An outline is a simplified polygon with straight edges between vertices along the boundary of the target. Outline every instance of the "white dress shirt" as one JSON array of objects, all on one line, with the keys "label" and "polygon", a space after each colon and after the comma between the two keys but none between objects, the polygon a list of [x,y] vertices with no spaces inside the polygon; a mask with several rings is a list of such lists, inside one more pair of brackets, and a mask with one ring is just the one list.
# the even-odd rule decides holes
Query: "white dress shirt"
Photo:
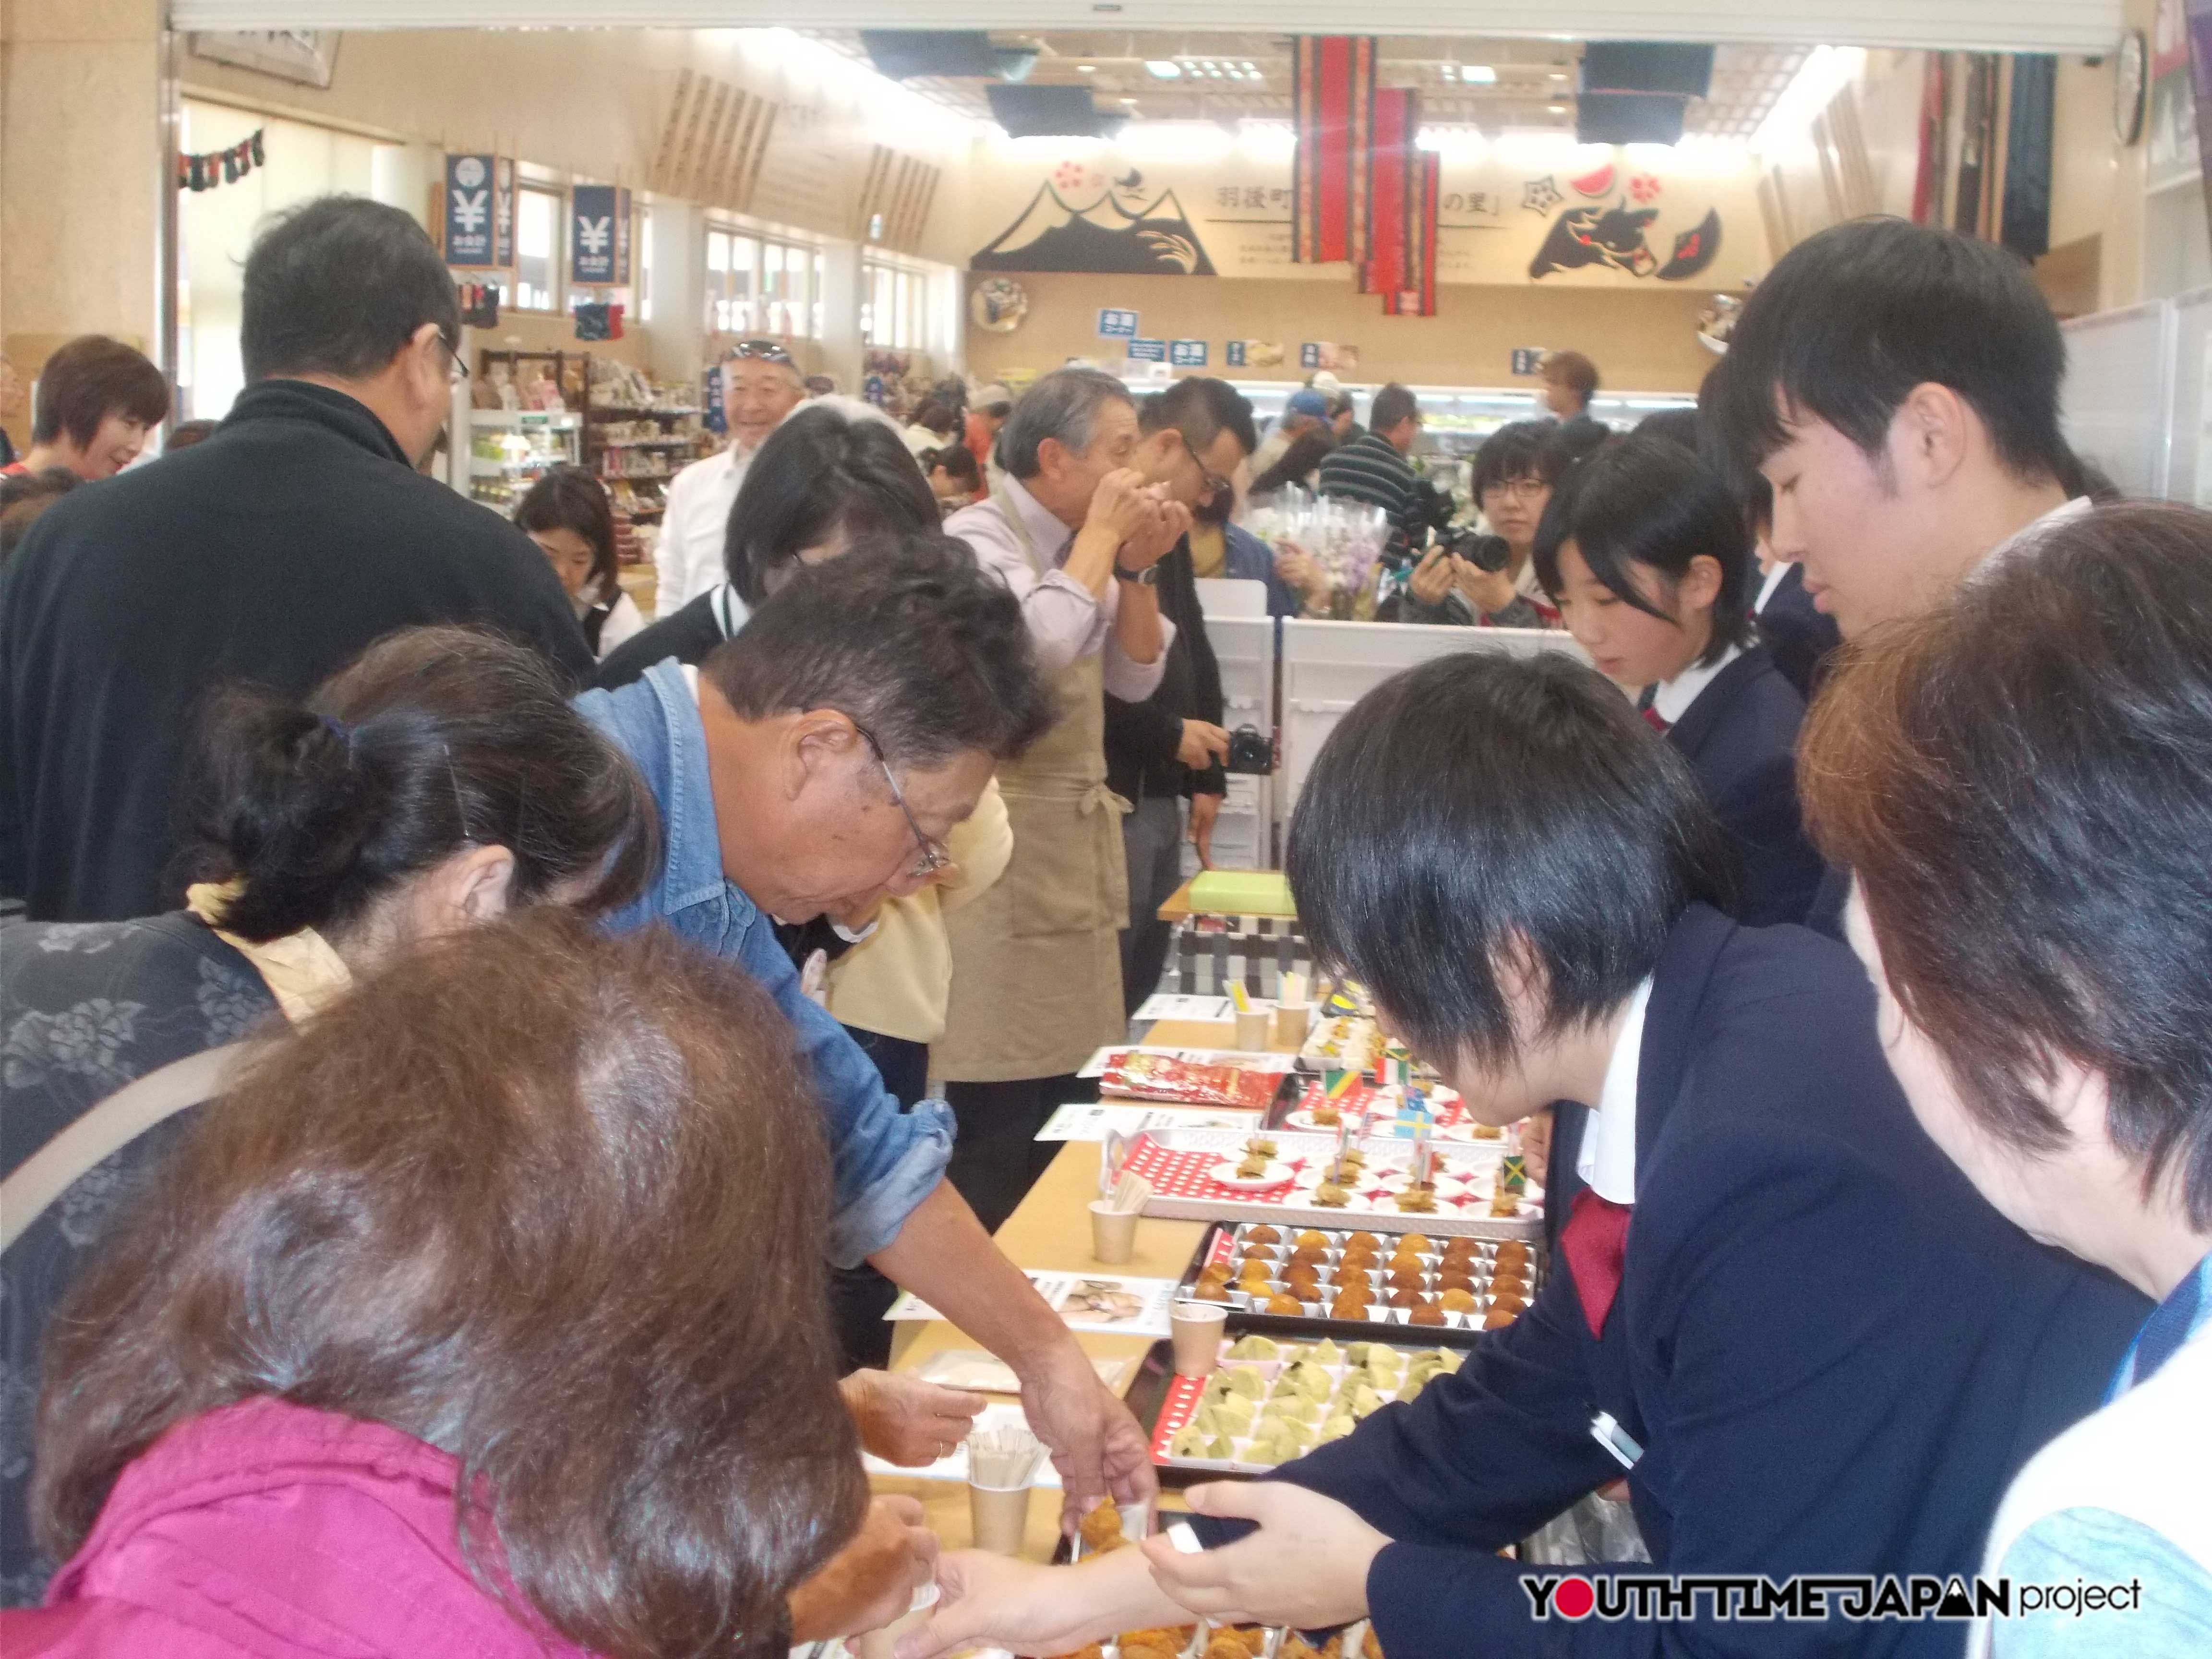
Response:
[{"label": "white dress shirt", "polygon": [[[994,499],[964,507],[945,520],[945,533],[966,540],[981,567],[999,575],[1021,604],[1040,666],[1047,675],[1057,675],[1086,655],[1103,650],[1103,678],[1106,692],[1126,702],[1141,702],[1156,691],[1164,675],[1167,653],[1176,636],[1174,624],[1164,617],[1160,619],[1161,650],[1151,663],[1137,664],[1127,656],[1113,632],[1121,583],[1110,578],[1102,600],[1061,570],[1076,534],[1011,477],[1000,488],[1003,501],[1019,517],[1028,546]],[[1037,565],[1050,567],[1041,577]]]},{"label": "white dress shirt", "polygon": [[1694,662],[1671,679],[1660,683],[1654,691],[1650,707],[1670,726],[1678,722],[1705,687],[1743,653],[1740,647],[1731,645],[1710,665]]},{"label": "white dress shirt", "polygon": [[1654,981],[1648,975],[1633,994],[1622,1027],[1610,1055],[1596,1105],[1585,1125],[1577,1158],[1577,1172],[1583,1182],[1604,1199],[1627,1206],[1635,1203],[1638,1069],[1649,1001]]},{"label": "white dress shirt", "polygon": [[661,534],[653,551],[658,579],[656,616],[664,618],[726,579],[725,545],[730,513],[754,451],[741,451],[734,441],[719,453],[682,468],[667,486]]},{"label": "white dress shirt", "polygon": [[1752,608],[1754,616],[1763,613],[1777,591],[1794,567],[1793,562],[1777,562],[1766,572],[1760,588]]},{"label": "white dress shirt", "polygon": [[2048,531],[2058,525],[2092,511],[2094,504],[2089,496],[2075,496],[2044,514],[1992,548],[1970,575],[1996,568],[2001,561],[2033,547]]}]

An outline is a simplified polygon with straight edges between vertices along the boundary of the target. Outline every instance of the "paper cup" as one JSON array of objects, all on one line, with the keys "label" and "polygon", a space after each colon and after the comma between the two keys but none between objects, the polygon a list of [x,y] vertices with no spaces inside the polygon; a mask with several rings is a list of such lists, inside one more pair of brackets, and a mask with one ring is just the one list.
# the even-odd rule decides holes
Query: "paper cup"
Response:
[{"label": "paper cup", "polygon": [[1226,1307],[1222,1304],[1186,1301],[1175,1304],[1171,1309],[1170,1322],[1176,1372],[1181,1376],[1200,1377],[1208,1376],[1215,1370],[1225,1325]]},{"label": "paper cup", "polygon": [[1304,1002],[1277,1004],[1273,1015],[1273,1036],[1275,1048],[1296,1054],[1303,1046],[1308,1033],[1311,1006]]},{"label": "paper cup", "polygon": [[933,1581],[918,1587],[908,1611],[884,1627],[852,1638],[847,1644],[855,1659],[893,1659],[896,1639],[908,1630],[924,1621],[940,1597],[938,1587]]},{"label": "paper cup", "polygon": [[1261,1006],[1248,1011],[1237,1011],[1234,1015],[1236,1047],[1241,1052],[1266,1052],[1270,1049],[1274,1012],[1269,1006]]},{"label": "paper cup", "polygon": [[1122,1264],[1132,1261],[1134,1250],[1136,1227],[1141,1213],[1136,1211],[1117,1211],[1109,1200],[1098,1200],[1090,1204],[1093,1244],[1093,1259],[1103,1264]]},{"label": "paper cup", "polygon": [[977,1549],[1008,1556],[1018,1556],[1025,1536],[1032,1488],[1028,1484],[1011,1490],[987,1487],[969,1482],[972,1544]]}]

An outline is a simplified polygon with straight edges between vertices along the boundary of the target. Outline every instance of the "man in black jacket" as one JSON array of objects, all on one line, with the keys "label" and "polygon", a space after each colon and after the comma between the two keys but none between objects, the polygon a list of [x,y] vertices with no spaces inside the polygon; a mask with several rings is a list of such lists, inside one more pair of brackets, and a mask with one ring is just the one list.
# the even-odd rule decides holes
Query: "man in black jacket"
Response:
[{"label": "man in black jacket", "polygon": [[[1104,738],[1109,786],[1133,805],[1122,822],[1129,890],[1129,921],[1120,936],[1125,1005],[1132,1013],[1153,992],[1164,964],[1171,931],[1156,913],[1181,882],[1184,798],[1189,799],[1189,834],[1203,860],[1208,857],[1212,824],[1226,788],[1223,765],[1228,746],[1218,667],[1205,631],[1187,536],[1152,568],[1160,612],[1174,626],[1161,684],[1141,703],[1105,697]],[[1233,487],[1198,458],[1249,459],[1257,441],[1249,404],[1224,380],[1194,376],[1146,401],[1139,411],[1139,464],[1155,479],[1173,483],[1176,469],[1195,473],[1198,506],[1231,494]]]},{"label": "man in black jacket", "polygon": [[580,684],[593,663],[559,580],[528,538],[498,515],[415,471],[448,416],[461,325],[455,288],[429,239],[406,213],[362,198],[335,197],[312,202],[261,235],[245,266],[241,342],[247,386],[214,436],[201,445],[71,495],[44,516],[0,576],[0,893],[22,896],[37,921],[120,920],[173,908],[183,895],[184,763],[196,706],[218,682],[245,678],[300,696],[380,635],[405,626],[448,622],[495,629],[532,645]]}]

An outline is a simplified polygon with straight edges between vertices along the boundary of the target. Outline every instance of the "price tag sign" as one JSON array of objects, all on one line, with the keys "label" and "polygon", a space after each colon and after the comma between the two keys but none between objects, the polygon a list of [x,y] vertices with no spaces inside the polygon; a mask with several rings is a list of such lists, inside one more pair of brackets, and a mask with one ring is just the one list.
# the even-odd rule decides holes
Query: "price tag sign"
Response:
[{"label": "price tag sign", "polygon": [[1127,341],[1126,353],[1128,359],[1133,362],[1161,362],[1167,361],[1167,343],[1163,339],[1132,337]]},{"label": "price tag sign", "polygon": [[1101,308],[1097,332],[1101,337],[1129,339],[1135,337],[1139,324],[1139,313],[1133,310],[1110,308]]},{"label": "price tag sign", "polygon": [[1203,368],[1208,364],[1208,342],[1198,339],[1176,339],[1170,343],[1169,360],[1172,366],[1182,368]]}]

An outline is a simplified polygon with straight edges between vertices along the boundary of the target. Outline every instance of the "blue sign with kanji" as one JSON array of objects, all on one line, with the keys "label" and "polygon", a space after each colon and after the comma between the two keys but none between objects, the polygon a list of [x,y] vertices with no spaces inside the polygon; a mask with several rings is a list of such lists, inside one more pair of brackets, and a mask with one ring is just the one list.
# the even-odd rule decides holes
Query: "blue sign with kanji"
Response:
[{"label": "blue sign with kanji", "polygon": [[615,186],[578,185],[572,188],[570,202],[570,265],[572,279],[579,286],[626,286],[630,280],[629,191]]},{"label": "blue sign with kanji", "polygon": [[446,159],[444,213],[444,245],[447,262],[451,268],[493,269],[499,264],[495,256],[496,219],[496,159],[490,155],[448,155]]},{"label": "blue sign with kanji", "polygon": [[1522,348],[1511,350],[1511,373],[1516,376],[1532,376],[1540,374],[1541,361],[1546,354],[1542,348]]},{"label": "blue sign with kanji", "polygon": [[1226,367],[1243,368],[1247,366],[1247,353],[1246,342],[1240,340],[1230,340],[1225,344],[1224,352]]},{"label": "blue sign with kanji", "polygon": [[1167,359],[1167,343],[1164,339],[1132,337],[1127,342],[1125,353],[1130,361],[1164,362]]},{"label": "blue sign with kanji", "polygon": [[1300,360],[1301,367],[1310,369],[1318,369],[1322,365],[1322,345],[1318,343],[1303,343],[1300,348]]},{"label": "blue sign with kanji", "polygon": [[1139,325],[1139,313],[1133,310],[1110,308],[1102,308],[1099,313],[1097,332],[1100,337],[1112,338],[1134,338]]},{"label": "blue sign with kanji", "polygon": [[1171,366],[1185,368],[1204,368],[1208,361],[1208,343],[1203,340],[1194,339],[1176,339],[1170,343],[1169,359]]}]

